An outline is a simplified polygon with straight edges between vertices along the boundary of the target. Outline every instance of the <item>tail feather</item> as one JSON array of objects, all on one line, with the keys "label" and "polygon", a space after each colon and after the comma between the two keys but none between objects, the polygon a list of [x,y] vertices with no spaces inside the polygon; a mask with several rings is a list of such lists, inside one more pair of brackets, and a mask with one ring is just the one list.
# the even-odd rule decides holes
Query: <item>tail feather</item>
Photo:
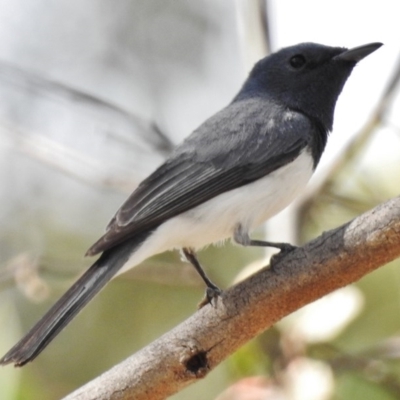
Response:
[{"label": "tail feather", "polygon": [[13,363],[17,366],[22,366],[36,358],[44,349],[57,335],[78,313],[106,284],[123,266],[130,256],[147,237],[148,233],[136,237],[134,242],[130,241],[104,252],[101,256],[73,285],[15,346],[5,355],[0,360],[1,365]]}]

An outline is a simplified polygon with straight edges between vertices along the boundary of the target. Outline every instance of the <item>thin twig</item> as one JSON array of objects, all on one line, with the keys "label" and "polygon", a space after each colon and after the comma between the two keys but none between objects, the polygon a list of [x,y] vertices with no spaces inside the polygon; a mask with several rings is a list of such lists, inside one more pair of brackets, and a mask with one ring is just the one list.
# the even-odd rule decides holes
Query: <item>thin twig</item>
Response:
[{"label": "thin twig", "polygon": [[238,34],[241,50],[246,72],[250,71],[256,62],[270,53],[270,36],[267,12],[266,4],[265,0],[254,0],[249,2],[248,0],[236,0],[236,14],[237,18]]}]

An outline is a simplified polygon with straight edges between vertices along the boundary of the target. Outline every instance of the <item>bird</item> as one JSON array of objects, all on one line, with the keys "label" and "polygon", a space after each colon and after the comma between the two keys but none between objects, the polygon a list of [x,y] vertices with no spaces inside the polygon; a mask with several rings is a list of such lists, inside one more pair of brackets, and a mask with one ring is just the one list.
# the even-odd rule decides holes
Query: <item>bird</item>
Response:
[{"label": "bird", "polygon": [[281,49],[257,62],[237,94],[227,106],[208,119],[187,137],[154,172],[141,182],[119,209],[108,225],[103,236],[90,247],[86,256],[100,256],[16,345],[0,359],[0,365],[12,364],[22,366],[36,358],[89,301],[115,276],[139,264],[151,256],[169,250],[181,250],[186,259],[194,266],[206,284],[206,299],[202,305],[213,302],[223,292],[206,275],[196,256],[196,251],[207,245],[229,239],[242,246],[268,246],[278,248],[284,255],[295,247],[288,243],[277,243],[251,239],[250,232],[286,207],[303,191],[318,164],[332,129],[336,102],[355,65],[383,45],[377,42],[352,48],[334,47],[313,43],[303,43]]}]

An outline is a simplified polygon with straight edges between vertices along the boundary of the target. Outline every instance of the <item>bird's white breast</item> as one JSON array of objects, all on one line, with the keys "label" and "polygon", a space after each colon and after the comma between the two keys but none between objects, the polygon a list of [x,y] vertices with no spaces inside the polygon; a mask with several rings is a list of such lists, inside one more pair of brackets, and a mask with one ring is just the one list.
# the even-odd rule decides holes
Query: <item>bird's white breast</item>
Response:
[{"label": "bird's white breast", "polygon": [[240,223],[244,229],[250,232],[264,222],[285,208],[305,187],[313,172],[313,161],[309,152],[305,149],[293,162],[256,181],[238,188],[219,195],[198,206],[171,219],[159,226],[133,255],[121,272],[133,267],[152,255],[175,248],[190,247],[198,249],[208,245],[231,237],[237,224]]}]

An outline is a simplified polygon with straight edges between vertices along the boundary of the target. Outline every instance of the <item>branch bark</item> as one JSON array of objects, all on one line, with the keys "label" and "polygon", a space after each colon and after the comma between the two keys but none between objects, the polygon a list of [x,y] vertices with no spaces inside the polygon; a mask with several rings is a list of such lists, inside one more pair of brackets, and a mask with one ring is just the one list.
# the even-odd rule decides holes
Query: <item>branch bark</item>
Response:
[{"label": "branch bark", "polygon": [[204,376],[238,348],[288,314],[332,291],[356,281],[368,273],[400,256],[400,196],[380,205],[341,227],[324,233],[319,237],[278,260],[273,270],[264,269],[233,287],[225,291],[215,307],[205,306],[177,327],[129,358],[68,396],[64,400],[142,399],[151,400],[164,399]]}]

